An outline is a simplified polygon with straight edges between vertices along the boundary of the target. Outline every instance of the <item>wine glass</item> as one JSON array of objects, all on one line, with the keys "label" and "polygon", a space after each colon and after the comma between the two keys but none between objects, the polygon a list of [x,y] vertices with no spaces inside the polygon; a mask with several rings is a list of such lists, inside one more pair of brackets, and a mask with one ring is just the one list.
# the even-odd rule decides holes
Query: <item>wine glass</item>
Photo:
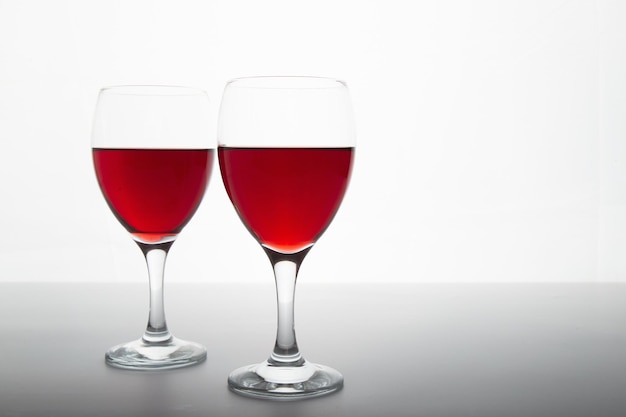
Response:
[{"label": "wine glass", "polygon": [[106,363],[114,367],[139,370],[179,368],[202,362],[206,357],[206,349],[199,344],[178,339],[169,332],[165,319],[163,283],[165,262],[168,252],[178,235],[194,214],[203,197],[212,171],[215,148],[211,140],[207,95],[204,91],[187,87],[167,86],[116,86],[102,89],[98,97],[92,132],[92,153],[96,176],[101,190],[112,212],[138,245],[145,257],[148,270],[150,290],[150,307],[147,328],[140,339],[116,346],[105,352]]},{"label": "wine glass", "polygon": [[294,297],[297,273],[304,258],[335,216],[348,185],[354,156],[355,135],[351,105],[347,85],[339,80],[315,77],[250,77],[232,80],[225,87],[221,104],[218,126],[218,157],[222,178],[229,197],[243,223],[263,248],[273,266],[277,293],[278,317],[276,341],[271,355],[265,362],[240,368],[232,372],[228,379],[230,390],[244,395],[263,398],[294,399],[328,394],[343,388],[343,376],[332,368],[307,362],[300,353],[296,340],[294,326]]}]

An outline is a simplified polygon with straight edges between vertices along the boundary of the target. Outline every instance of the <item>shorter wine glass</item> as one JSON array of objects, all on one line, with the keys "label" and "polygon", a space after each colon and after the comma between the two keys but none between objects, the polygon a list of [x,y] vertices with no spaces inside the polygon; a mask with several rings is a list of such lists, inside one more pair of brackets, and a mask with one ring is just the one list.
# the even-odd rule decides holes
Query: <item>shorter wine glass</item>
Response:
[{"label": "shorter wine glass", "polygon": [[353,162],[355,135],[349,94],[346,83],[332,79],[313,77],[253,77],[233,80],[225,86],[220,111],[218,133],[218,157],[223,181],[230,199],[243,223],[263,248],[273,266],[277,291],[278,319],[276,341],[270,357],[262,363],[246,366],[232,372],[228,379],[230,389],[243,395],[284,400],[313,397],[335,392],[343,387],[343,376],[333,368],[308,362],[300,353],[294,330],[294,303],[296,280],[301,263],[335,216],[347,189]]},{"label": "shorter wine glass", "polygon": [[202,199],[209,181],[214,159],[214,148],[211,144],[211,138],[207,95],[204,91],[186,87],[162,86],[119,86],[102,89],[98,97],[92,133],[92,153],[96,176],[101,190],[112,212],[129,233],[144,254],[147,263],[150,288],[150,306],[147,328],[140,339],[112,347],[105,355],[106,364],[119,368],[141,370],[178,368],[202,362],[206,357],[206,349],[199,344],[175,338],[167,328],[164,307],[164,271],[167,254],[178,235],[194,214]]}]

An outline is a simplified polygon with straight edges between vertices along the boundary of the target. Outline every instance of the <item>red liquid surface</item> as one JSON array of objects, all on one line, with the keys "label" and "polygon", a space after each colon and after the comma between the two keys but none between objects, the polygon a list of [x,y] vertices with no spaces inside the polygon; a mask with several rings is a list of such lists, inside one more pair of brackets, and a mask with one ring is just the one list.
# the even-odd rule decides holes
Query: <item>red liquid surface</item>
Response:
[{"label": "red liquid surface", "polygon": [[221,172],[226,190],[241,219],[258,241],[265,246],[282,253],[293,253],[308,247],[316,241],[332,220],[344,196],[350,176],[354,148],[242,148],[220,147],[218,153]]},{"label": "red liquid surface", "polygon": [[93,157],[96,174],[101,189],[110,208],[124,227],[138,239],[145,242],[157,242],[179,233],[193,215],[200,203],[206,189],[213,165],[213,149],[109,149],[93,148]]}]

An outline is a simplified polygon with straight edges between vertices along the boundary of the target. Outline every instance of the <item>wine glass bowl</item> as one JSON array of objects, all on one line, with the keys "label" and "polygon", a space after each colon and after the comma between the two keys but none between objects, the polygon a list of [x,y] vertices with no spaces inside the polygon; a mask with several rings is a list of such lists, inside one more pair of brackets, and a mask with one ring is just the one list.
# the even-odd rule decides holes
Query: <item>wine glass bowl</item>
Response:
[{"label": "wine glass bowl", "polygon": [[208,98],[203,91],[186,87],[162,86],[121,86],[102,89],[98,97],[92,135],[92,156],[97,180],[106,202],[117,219],[126,229],[144,254],[147,263],[150,286],[150,308],[147,328],[140,339],[112,347],[105,355],[106,363],[114,367],[141,370],[179,368],[202,362],[206,357],[206,349],[199,344],[175,338],[168,329],[165,318],[163,283],[165,262],[169,249],[194,214],[204,195],[213,167],[214,149],[211,145],[208,118]]},{"label": "wine glass bowl", "polygon": [[353,164],[355,136],[350,99],[346,83],[328,78],[310,77],[252,77],[233,80],[225,86],[218,124],[218,158],[223,181],[229,198],[243,223],[265,251],[273,267],[277,289],[278,319],[276,342],[270,357],[264,362],[234,370],[228,380],[230,389],[238,393],[261,398],[290,399],[313,397],[337,391],[343,386],[343,376],[332,368],[307,362],[300,353],[296,340],[294,326],[294,299],[297,274],[302,261],[333,219],[346,192]]}]

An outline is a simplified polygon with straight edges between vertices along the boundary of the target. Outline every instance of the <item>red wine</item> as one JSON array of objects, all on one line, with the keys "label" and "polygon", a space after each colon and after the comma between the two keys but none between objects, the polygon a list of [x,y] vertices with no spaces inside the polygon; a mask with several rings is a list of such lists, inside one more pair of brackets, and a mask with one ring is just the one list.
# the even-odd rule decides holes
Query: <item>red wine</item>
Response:
[{"label": "red wine", "polygon": [[352,166],[354,148],[246,148],[218,147],[218,155],[222,177],[227,192],[242,221],[259,242],[269,248],[282,253],[293,253],[303,249],[314,243],[324,231],[334,216],[346,191]]},{"label": "red wine", "polygon": [[139,240],[145,242],[158,242],[168,237],[177,235],[190,219],[199,205],[206,189],[213,165],[213,150],[205,149],[111,149],[93,148],[93,157],[96,174],[101,189],[110,208],[125,228]]}]

